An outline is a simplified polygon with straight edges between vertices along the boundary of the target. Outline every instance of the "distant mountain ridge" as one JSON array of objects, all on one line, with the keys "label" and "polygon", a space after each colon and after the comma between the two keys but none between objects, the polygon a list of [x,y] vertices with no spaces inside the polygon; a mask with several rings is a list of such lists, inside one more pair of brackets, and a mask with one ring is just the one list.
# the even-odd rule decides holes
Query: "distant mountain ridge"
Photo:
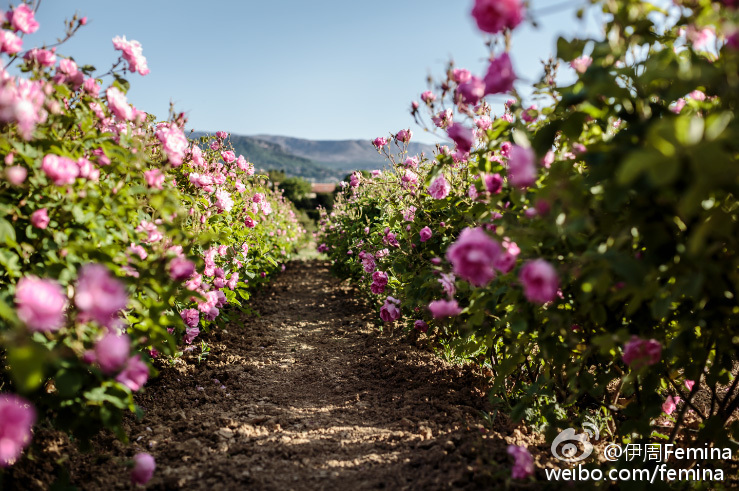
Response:
[{"label": "distant mountain ridge", "polygon": [[[385,167],[386,163],[385,157],[378,153],[370,140],[311,140],[291,137],[272,135],[255,135],[254,138],[275,143],[289,153],[312,160],[327,167],[348,172],[356,170],[368,170]],[[432,154],[436,146],[411,142],[409,146],[410,155],[423,153]]]},{"label": "distant mountain ridge", "polygon": [[[230,134],[230,140],[237,155],[242,154],[259,169],[267,170],[272,169],[283,170],[287,175],[302,177],[314,182],[336,182],[354,170],[382,169],[386,164],[385,158],[377,152],[370,140],[312,140],[276,135],[261,135],[251,136]],[[429,156],[434,152],[436,146],[412,142],[409,146],[409,153],[414,154],[424,152]],[[191,137],[198,138],[207,133],[195,132]]]}]

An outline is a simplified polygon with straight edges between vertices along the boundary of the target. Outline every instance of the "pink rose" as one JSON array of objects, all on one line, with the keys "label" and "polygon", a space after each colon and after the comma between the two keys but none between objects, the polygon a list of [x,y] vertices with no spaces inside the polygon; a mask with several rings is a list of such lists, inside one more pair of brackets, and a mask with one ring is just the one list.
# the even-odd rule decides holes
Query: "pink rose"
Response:
[{"label": "pink rose", "polygon": [[509,445],[506,452],[514,458],[514,464],[512,470],[512,479],[524,479],[534,474],[534,461],[532,456],[524,446],[516,445]]},{"label": "pink rose", "polygon": [[144,172],[145,179],[148,187],[156,189],[162,189],[165,179],[165,175],[158,169],[151,169]]},{"label": "pink rose", "polygon": [[186,152],[188,148],[188,141],[181,128],[173,124],[162,127],[156,131],[156,135],[160,142],[169,160],[173,166],[178,166],[182,164]]},{"label": "pink rose", "polygon": [[24,55],[24,59],[40,64],[41,66],[50,67],[56,65],[56,57],[54,49],[50,50],[46,50],[37,48],[33,48]]},{"label": "pink rose", "polygon": [[116,87],[109,87],[106,91],[106,98],[108,102],[108,106],[113,114],[121,120],[132,121],[135,115],[132,107],[128,104],[126,95]]},{"label": "pink rose", "polygon": [[470,70],[457,68],[452,71],[452,76],[453,80],[459,84],[467,83],[472,77]]},{"label": "pink rose", "polygon": [[55,185],[60,186],[74,183],[79,174],[79,167],[75,161],[65,157],[49,154],[44,157],[41,168],[48,177],[52,180]]},{"label": "pink rose", "polygon": [[83,88],[86,93],[95,98],[97,98],[101,89],[101,85],[94,78],[90,77],[85,80],[83,84]]},{"label": "pink rose", "polygon": [[232,163],[236,158],[235,154],[234,152],[229,150],[230,151],[222,151],[221,154],[222,159],[227,163]]},{"label": "pink rose", "polygon": [[32,213],[30,219],[33,226],[40,229],[46,229],[50,222],[50,219],[47,212],[46,207],[41,209],[37,210]]},{"label": "pink rose", "polygon": [[128,304],[128,298],[123,283],[111,275],[107,267],[95,263],[82,266],[78,279],[75,298],[75,303],[78,308],[82,312],[103,325],[109,325],[116,314]]},{"label": "pink rose", "polygon": [[7,180],[14,186],[18,186],[22,184],[25,180],[27,176],[27,170],[23,166],[9,166],[5,171]]},{"label": "pink rose", "polygon": [[407,143],[411,140],[412,136],[412,131],[409,129],[402,129],[397,133],[396,138],[399,142]]},{"label": "pink rose", "polygon": [[559,279],[555,268],[548,262],[542,259],[528,261],[519,272],[519,280],[524,288],[524,296],[531,302],[544,304],[555,299],[559,286]]},{"label": "pink rose", "polygon": [[504,250],[495,260],[493,264],[494,268],[504,274],[508,273],[514,268],[517,257],[520,252],[520,249],[515,242],[511,242],[509,239],[504,239],[503,244]]},{"label": "pink rose", "polygon": [[6,13],[13,29],[28,34],[36,32],[39,28],[39,24],[34,17],[34,11],[25,4],[19,4],[12,12]]},{"label": "pink rose", "polygon": [[570,66],[574,69],[580,74],[584,73],[591,64],[593,60],[590,56],[584,55],[575,59],[570,62]]},{"label": "pink rose", "polygon": [[372,143],[378,150],[386,145],[387,145],[387,138],[382,137],[378,137],[373,140]]},{"label": "pink rose", "polygon": [[487,190],[490,194],[497,194],[501,192],[503,183],[503,178],[498,173],[490,175],[486,175],[484,178],[485,186]]},{"label": "pink rose", "polygon": [[134,456],[134,467],[131,473],[131,480],[133,484],[144,485],[151,479],[155,470],[156,466],[154,458],[149,453],[139,453]]},{"label": "pink rose", "polygon": [[476,286],[486,286],[495,276],[495,271],[493,265],[494,261],[501,252],[500,245],[486,234],[481,228],[465,228],[461,233],[457,241],[448,248],[446,255],[447,259],[452,263],[454,273]]},{"label": "pink rose", "polygon": [[128,69],[133,73],[137,72],[144,76],[150,73],[146,59],[143,55],[141,44],[136,40],[127,41],[125,36],[115,36],[112,41],[115,49],[122,51],[122,56],[128,63]]},{"label": "pink rose", "polygon": [[[198,336],[200,331],[196,324],[195,326],[187,326],[185,335],[183,339],[186,344],[191,344],[194,339]],[[214,320],[219,313],[218,309],[216,307],[212,307],[205,315],[208,320]]]},{"label": "pink rose", "polygon": [[436,96],[433,92],[429,91],[426,91],[421,94],[421,98],[424,102],[428,104],[431,103],[436,100]]},{"label": "pink rose", "polygon": [[148,379],[149,373],[149,368],[141,359],[141,354],[137,354],[128,359],[124,369],[120,372],[115,380],[124,385],[134,392],[139,390],[144,386]]},{"label": "pink rose", "polygon": [[30,442],[32,438],[31,430],[36,420],[36,413],[30,402],[23,398],[14,394],[4,393],[0,395],[0,468],[9,466],[19,458],[23,450]]},{"label": "pink rose", "polygon": [[668,396],[664,403],[662,405],[662,409],[667,415],[671,415],[677,407],[677,404],[681,402],[681,398],[678,396],[672,397],[674,396]]},{"label": "pink rose", "polygon": [[478,26],[482,31],[493,34],[501,32],[507,28],[512,30],[522,22],[523,18],[523,6],[519,0],[475,0],[475,4],[472,11],[472,14]]},{"label": "pink rose", "polygon": [[195,266],[193,262],[183,257],[174,257],[169,263],[168,267],[170,278],[175,281],[184,281],[191,277],[195,270]]},{"label": "pink rose", "polygon": [[427,226],[423,228],[422,228],[419,233],[421,242],[425,242],[431,238],[433,234],[431,229]]},{"label": "pink rose", "polygon": [[429,327],[427,323],[425,321],[421,320],[416,320],[414,323],[414,328],[419,331],[424,333],[428,331]]},{"label": "pink rose", "polygon": [[476,76],[472,76],[468,82],[460,84],[457,90],[462,103],[476,105],[485,95],[486,84],[485,84],[484,80]]},{"label": "pink rose", "polygon": [[50,332],[55,331],[62,327],[64,323],[64,313],[67,303],[67,299],[60,285],[56,281],[29,276],[20,279],[16,285],[15,301],[17,308],[17,314],[20,320],[32,331]]},{"label": "pink rose", "polygon": [[457,300],[436,300],[429,303],[428,307],[435,319],[437,318],[452,317],[459,315],[462,309],[459,306]]},{"label": "pink rose", "polygon": [[15,54],[19,52],[22,48],[22,39],[12,32],[3,30],[0,30],[0,53]]},{"label": "pink rose", "polygon": [[653,365],[660,361],[662,347],[660,343],[654,339],[645,340],[633,335],[631,339],[624,347],[623,361],[635,370],[638,370],[644,367]]},{"label": "pink rose", "polygon": [[102,372],[109,375],[118,371],[125,365],[130,353],[130,339],[126,334],[118,335],[109,332],[98,341],[95,346],[95,359],[100,367]]},{"label": "pink rose", "polygon": [[695,381],[691,380],[685,380],[684,384],[686,388],[690,391],[692,391],[695,383]]},{"label": "pink rose", "polygon": [[508,165],[508,179],[511,185],[521,188],[525,188],[531,186],[535,182],[537,177],[536,158],[534,152],[531,148],[522,147],[518,145],[514,145],[511,149]]},{"label": "pink rose", "polygon": [[429,185],[428,190],[429,194],[435,199],[442,199],[446,198],[449,194],[451,187],[442,174]]},{"label": "pink rose", "polygon": [[400,310],[397,306],[398,301],[392,297],[387,297],[386,301],[380,310],[380,315],[381,319],[385,322],[392,322],[400,318],[401,314]]},{"label": "pink rose", "polygon": [[457,146],[457,149],[463,152],[469,152],[473,145],[474,144],[475,134],[473,129],[465,126],[458,123],[454,123],[448,127],[447,132],[448,136],[454,141]]},{"label": "pink rose", "polygon": [[504,93],[513,89],[513,83],[516,78],[508,53],[504,53],[491,61],[488,71],[484,78],[485,84],[485,95],[491,94]]}]

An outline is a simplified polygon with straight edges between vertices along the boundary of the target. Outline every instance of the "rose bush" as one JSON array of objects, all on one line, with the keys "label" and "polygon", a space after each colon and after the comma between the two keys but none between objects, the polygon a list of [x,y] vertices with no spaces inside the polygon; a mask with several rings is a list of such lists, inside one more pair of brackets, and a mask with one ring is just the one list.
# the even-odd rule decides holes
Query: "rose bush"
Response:
[{"label": "rose bush", "polygon": [[[0,153],[4,159],[0,173],[0,382],[2,410],[16,416],[0,419],[0,436],[10,442],[0,458],[0,466],[12,465],[30,438],[30,424],[38,416],[84,440],[104,426],[125,440],[121,422],[124,410],[140,412],[132,397],[154,373],[150,359],[159,356],[178,356],[180,343],[191,343],[199,333],[229,321],[249,297],[252,288],[267,280],[298,246],[303,234],[291,204],[267,186],[266,181],[243,156],[235,157],[225,132],[190,142],[184,134],[185,116],[173,113],[163,122],[129,104],[125,96],[130,83],[123,76],[150,73],[140,43],[116,36],[112,46],[123,54],[109,72],[95,78],[95,69],[64,57],[53,47],[24,47],[18,33],[32,32],[39,28],[32,9],[22,3],[2,16],[3,68],[0,72]],[[76,15],[67,25],[65,41],[87,22]]]},{"label": "rose bush", "polygon": [[[433,128],[444,131],[455,147],[438,146],[434,155],[407,155],[408,131],[372,142],[387,158],[390,168],[343,191],[331,213],[322,212],[319,248],[331,257],[335,273],[359,283],[379,307],[383,322],[399,321],[426,333],[458,357],[489,365],[494,374],[491,398],[514,415],[546,430],[549,437],[588,418],[600,426],[601,432],[630,440],[692,438],[697,443],[734,448],[739,435],[737,357],[739,350],[739,260],[736,253],[739,239],[739,126],[735,117],[738,96],[739,14],[732,4],[716,2],[679,2],[665,10],[638,0],[596,2],[604,12],[606,38],[559,38],[557,58],[546,63],[544,76],[533,88],[540,107],[524,104],[514,88],[513,60],[494,43],[483,91],[469,70],[450,66],[445,78],[422,98]],[[522,15],[520,3],[477,0],[473,14],[481,29],[493,33],[518,25]],[[504,113],[496,118],[484,94],[510,93]],[[562,63],[571,63],[573,83],[556,84],[556,69]],[[657,423],[666,400],[677,406],[667,430]],[[706,47],[693,33],[709,29],[716,34],[714,46]],[[372,280],[375,269],[385,274],[382,292]],[[414,118],[425,125],[421,104],[412,104]],[[698,390],[708,391],[709,405],[695,403]]]}]

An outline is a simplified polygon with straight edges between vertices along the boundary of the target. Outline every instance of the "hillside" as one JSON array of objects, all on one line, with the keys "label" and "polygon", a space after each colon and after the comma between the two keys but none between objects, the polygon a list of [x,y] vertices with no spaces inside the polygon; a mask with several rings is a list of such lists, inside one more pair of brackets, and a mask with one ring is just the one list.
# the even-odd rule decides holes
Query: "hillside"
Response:
[{"label": "hillside", "polygon": [[[299,176],[315,182],[331,182],[338,181],[354,170],[382,169],[386,164],[383,156],[378,153],[369,140],[311,140],[275,135],[265,135],[249,136],[232,134],[230,138],[236,154],[242,154],[258,168],[266,170],[273,169],[282,170],[289,176]],[[432,145],[413,143],[409,147],[411,154],[426,152],[429,156],[436,147]],[[197,138],[206,134],[202,132],[194,132],[192,137]]]},{"label": "hillside", "polygon": [[[309,159],[323,166],[341,171],[345,174],[357,169],[368,170],[381,168],[385,166],[385,160],[372,145],[369,139],[365,140],[311,140],[275,135],[257,135],[253,138],[256,138],[277,144],[285,151],[295,155]],[[409,147],[410,154],[415,154],[424,152],[429,156],[435,150],[435,146],[412,142]]]}]

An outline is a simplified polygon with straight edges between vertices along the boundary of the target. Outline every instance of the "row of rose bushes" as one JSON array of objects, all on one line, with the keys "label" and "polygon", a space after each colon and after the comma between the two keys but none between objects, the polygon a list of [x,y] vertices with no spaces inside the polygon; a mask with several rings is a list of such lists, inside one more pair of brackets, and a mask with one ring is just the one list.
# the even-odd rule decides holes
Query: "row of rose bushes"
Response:
[{"label": "row of rose bushes", "polygon": [[[664,10],[639,0],[597,2],[604,12],[606,38],[559,39],[557,57],[546,64],[543,79],[534,86],[534,97],[551,102],[541,108],[522,102],[515,89],[516,74],[503,40],[525,17],[519,1],[476,0],[473,15],[480,29],[496,36],[487,73],[480,78],[465,69],[450,67],[445,79],[413,103],[412,114],[422,122],[421,105],[427,108],[433,127],[444,131],[455,147],[439,146],[434,155],[408,155],[409,129],[373,141],[391,166],[368,177],[355,172],[330,214],[322,213],[319,251],[328,253],[336,273],[359,283],[378,306],[380,319],[387,324],[398,323],[436,338],[462,358],[489,365],[494,373],[492,399],[546,432],[550,439],[563,429],[590,419],[602,432],[627,441],[674,441],[679,435],[694,439],[696,443],[735,448],[739,433],[736,363],[739,350],[739,202],[739,125],[735,117],[739,85],[739,18],[733,2],[683,2]],[[517,477],[526,477],[534,470],[526,451],[514,447]],[[555,83],[558,63],[567,62],[577,80],[568,85]],[[486,96],[499,97],[509,93],[503,114],[495,118]],[[688,417],[699,420],[692,433],[680,435]],[[696,403],[697,391],[706,389],[710,405]]]},{"label": "row of rose bushes", "polygon": [[[184,134],[185,116],[171,114],[169,120],[161,122],[126,102],[127,75],[150,73],[140,43],[117,37],[112,41],[121,56],[106,75],[94,77],[94,67],[80,65],[56,52],[56,46],[25,49],[22,37],[39,29],[33,10],[22,3],[3,15],[0,46],[5,68],[0,71],[0,152],[3,158],[0,189],[0,467],[12,466],[31,439],[34,421],[44,419],[84,441],[103,427],[126,439],[121,424],[125,411],[141,412],[132,398],[155,372],[150,361],[159,356],[177,356],[183,349],[192,349],[201,329],[210,330],[244,307],[252,289],[280,267],[298,245],[305,232],[297,221],[292,204],[270,189],[243,156],[235,156],[225,132],[190,142]],[[139,456],[134,480],[140,483],[154,466],[149,456]],[[65,41],[87,22],[76,16],[67,25]]]}]

